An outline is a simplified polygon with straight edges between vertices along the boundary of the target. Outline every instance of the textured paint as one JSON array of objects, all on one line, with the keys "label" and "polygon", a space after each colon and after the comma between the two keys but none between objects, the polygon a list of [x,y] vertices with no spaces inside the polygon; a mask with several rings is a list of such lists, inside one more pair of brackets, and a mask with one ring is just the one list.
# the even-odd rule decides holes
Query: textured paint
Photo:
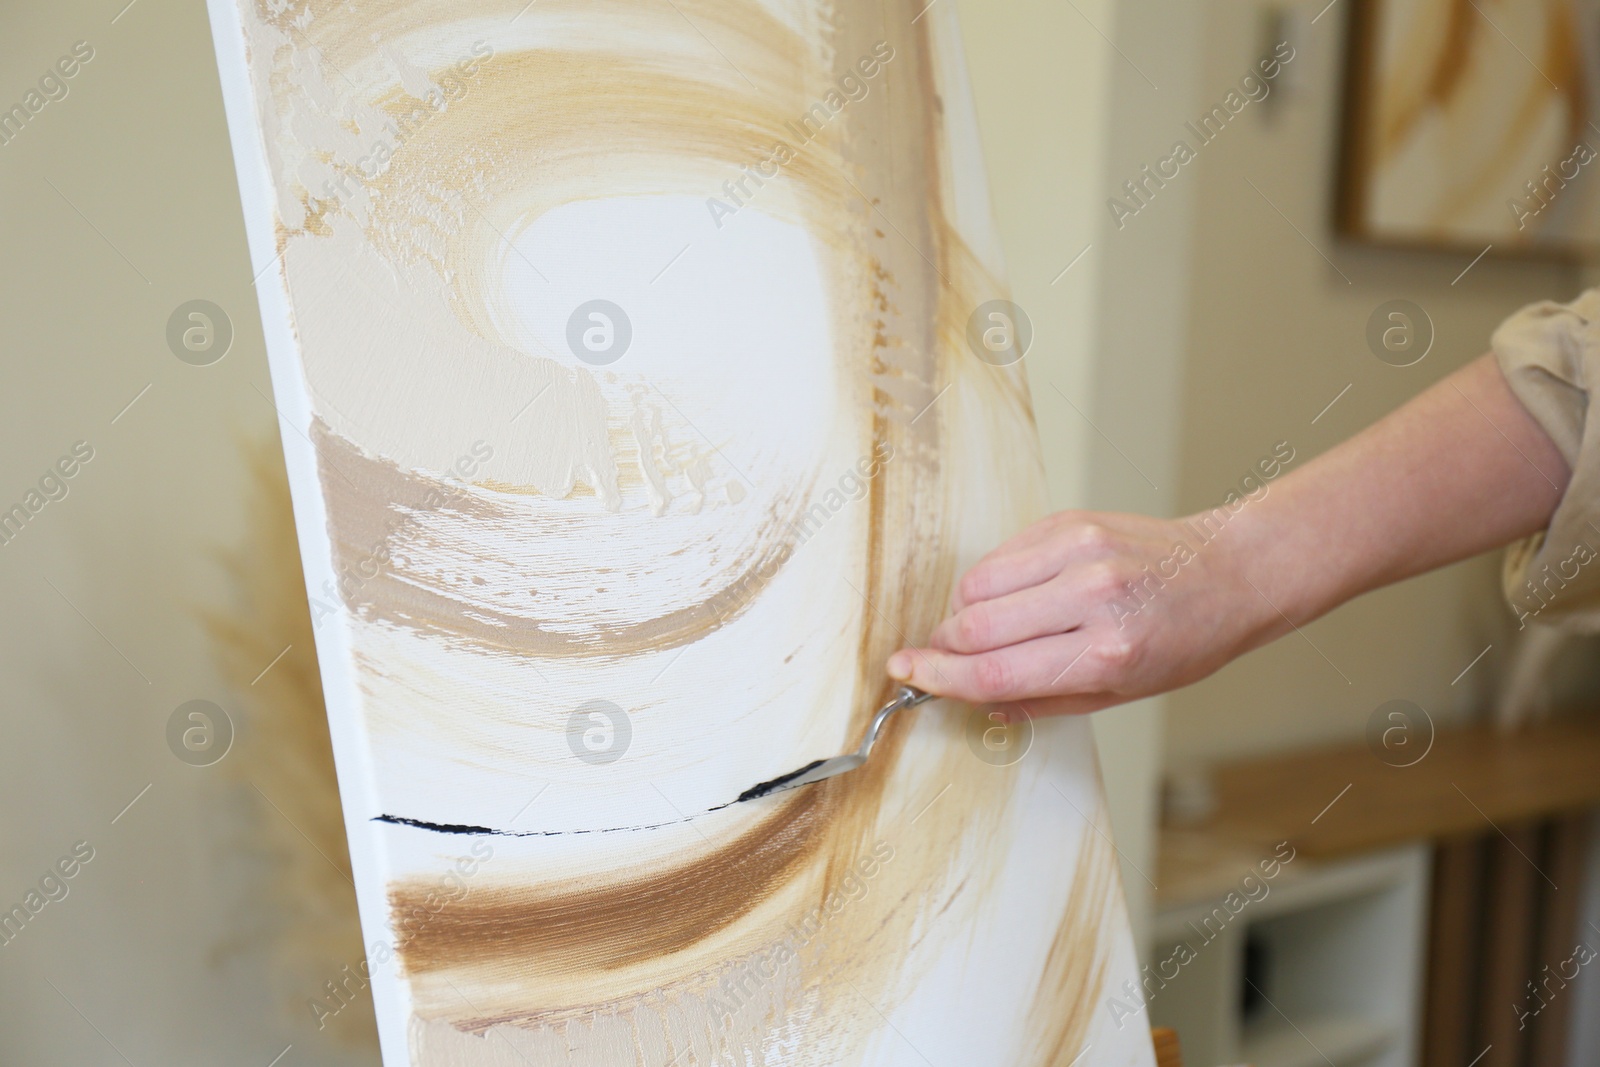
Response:
[{"label": "textured paint", "polygon": [[[1043,510],[1043,477],[1021,368],[988,366],[965,348],[967,318],[982,301],[1005,297],[968,108],[954,21],[948,8],[774,0],[492,3],[241,4],[264,161],[273,178],[277,267],[292,313],[294,366],[309,392],[317,492],[327,520],[305,551],[332,604],[347,680],[329,711],[357,740],[339,754],[352,833],[376,842],[374,870],[358,869],[366,926],[393,945],[401,970],[373,983],[387,1056],[396,1064],[920,1064],[922,1044],[979,1064],[1066,1064],[1093,1042],[1096,1064],[1147,1064],[1144,1036],[1104,1031],[1102,988],[1135,972],[1114,865],[1074,808],[1099,811],[1098,774],[1085,722],[1040,723],[1035,752],[1004,769],[974,757],[964,709],[936,703],[896,715],[864,769],[817,785],[736,803],[750,786],[851,747],[887,693],[883,658],[936,624],[958,569]],[[568,315],[597,297],[627,309],[633,343],[617,362],[593,366],[566,347]],[[615,763],[589,763],[575,755],[569,716],[595,698],[626,710],[632,745]],[[445,895],[439,880],[489,842],[493,858]]]}]

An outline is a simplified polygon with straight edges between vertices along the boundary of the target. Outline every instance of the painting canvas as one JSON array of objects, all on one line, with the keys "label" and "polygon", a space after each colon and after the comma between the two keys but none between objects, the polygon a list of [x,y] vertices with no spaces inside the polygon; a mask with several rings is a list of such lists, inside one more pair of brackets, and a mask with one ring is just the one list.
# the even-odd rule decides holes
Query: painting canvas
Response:
[{"label": "painting canvas", "polygon": [[884,657],[932,630],[961,568],[1044,512],[1043,475],[1018,343],[974,347],[1006,295],[953,6],[816,0],[209,1],[315,630],[385,1064],[396,1065],[1147,1065],[1153,1060],[1089,725],[1082,718],[998,726],[982,712],[938,700],[896,717],[864,769],[818,784],[740,801],[751,786],[852,747],[889,690]]},{"label": "painting canvas", "polygon": [[1600,2],[1589,0],[1363,0],[1352,7],[1339,222],[1344,233],[1377,242],[1455,249],[1476,254],[1492,244],[1496,252],[1574,252],[1600,244],[1600,89]]}]

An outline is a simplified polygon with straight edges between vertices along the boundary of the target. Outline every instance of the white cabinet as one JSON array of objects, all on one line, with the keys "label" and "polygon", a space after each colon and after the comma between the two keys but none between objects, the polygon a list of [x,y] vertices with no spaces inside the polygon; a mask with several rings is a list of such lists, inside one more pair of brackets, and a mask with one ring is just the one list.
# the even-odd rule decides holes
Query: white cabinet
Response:
[{"label": "white cabinet", "polygon": [[1228,905],[1224,887],[1213,897],[1165,906],[1156,913],[1144,991],[1151,1024],[1174,1027],[1181,1039],[1186,1063],[1198,1067],[1245,1063],[1258,1067],[1409,1067],[1418,1062],[1427,921],[1430,848],[1421,843],[1334,863],[1296,859],[1273,880],[1256,879]]}]

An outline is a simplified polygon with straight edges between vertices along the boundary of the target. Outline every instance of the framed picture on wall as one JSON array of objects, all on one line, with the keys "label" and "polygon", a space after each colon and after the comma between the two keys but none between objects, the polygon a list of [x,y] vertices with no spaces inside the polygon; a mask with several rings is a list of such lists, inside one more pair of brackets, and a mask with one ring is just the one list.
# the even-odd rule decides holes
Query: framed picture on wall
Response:
[{"label": "framed picture on wall", "polygon": [[1571,253],[1600,246],[1600,1],[1600,0],[1360,0],[1352,5],[1345,97],[1344,137],[1337,220],[1342,234],[1369,242],[1468,251]]}]

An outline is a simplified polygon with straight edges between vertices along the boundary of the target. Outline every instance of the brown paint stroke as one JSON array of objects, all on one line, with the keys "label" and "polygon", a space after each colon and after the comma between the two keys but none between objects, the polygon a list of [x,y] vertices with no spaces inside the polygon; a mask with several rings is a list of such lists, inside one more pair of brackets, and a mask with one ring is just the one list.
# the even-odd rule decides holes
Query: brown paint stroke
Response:
[{"label": "brown paint stroke", "polygon": [[[662,40],[686,39],[695,52],[707,52],[705,40],[721,40],[760,88],[756,93],[716,54],[691,76],[673,71],[671,62],[644,62],[623,42],[612,50],[498,49],[473,78],[468,94],[413,135],[380,177],[368,182],[374,194],[366,235],[380,251],[399,260],[429,262],[452,289],[457,313],[485,338],[496,339],[494,278],[507,263],[503,245],[534,218],[565,203],[605,196],[718,193],[723,182],[763,156],[777,140],[795,141],[788,127],[828,86],[808,84],[795,58],[807,45],[760,4],[680,0],[674,5],[634,0],[542,0],[538,11],[545,17],[620,22],[639,35],[655,29]],[[335,70],[359,69],[372,59],[372,36],[391,41],[431,24],[452,26],[462,17],[459,3],[422,0],[357,9],[342,2],[302,4],[293,16],[264,16],[297,42],[312,36]],[[836,248],[852,240],[835,209],[850,192],[826,137],[803,148],[780,180],[798,203],[800,220],[820,242]],[[299,189],[315,234],[324,231],[325,192]],[[514,18],[523,3],[474,6],[477,19]],[[763,195],[759,210],[785,215],[785,197]],[[393,92],[378,104],[400,113],[414,105]],[[301,11],[312,13],[305,32],[288,28]]]},{"label": "brown paint stroke", "polygon": [[1035,1052],[1026,1062],[1062,1067],[1076,1062],[1082,1054],[1094,1012],[1100,1004],[1109,960],[1110,939],[1107,931],[1125,925],[1126,920],[1112,904],[1121,902],[1121,890],[1114,852],[1108,839],[1092,827],[1085,827],[1080,845],[1068,904],[1052,940],[1030,1018],[1037,1021],[1040,1030],[1035,1036]]},{"label": "brown paint stroke", "polygon": [[[547,973],[607,971],[660,960],[721,932],[746,915],[795,872],[808,866],[839,810],[837,790],[807,789],[762,822],[701,857],[667,871],[577,880],[563,885],[497,886],[481,889],[441,912],[423,906],[437,888],[436,879],[424,878],[392,885],[389,901],[406,968],[413,975],[469,966],[478,982],[540,970]],[[477,1019],[473,1025],[482,1029],[505,1019]]]},{"label": "brown paint stroke", "polygon": [[[1400,54],[1415,57],[1433,54],[1433,64],[1412,69],[1408,62],[1386,87],[1388,116],[1380,132],[1379,155],[1386,159],[1397,153],[1411,136],[1425,114],[1432,108],[1448,108],[1465,80],[1469,67],[1468,62],[1476,28],[1482,28],[1479,15],[1472,9],[1471,0],[1434,0],[1435,6],[1444,8],[1442,14],[1421,18],[1410,39],[1403,43]],[[1370,46],[1376,51],[1381,42],[1373,41]],[[1381,23],[1374,19],[1374,30]]]},{"label": "brown paint stroke", "polygon": [[[368,456],[317,418],[312,423],[337,570],[351,577],[352,595],[345,605],[365,618],[464,640],[487,650],[549,658],[633,655],[679,647],[701,639],[741,615],[771,581],[792,551],[788,534],[800,511],[787,519],[772,514],[757,545],[748,547],[706,597],[691,605],[631,623],[607,625],[591,619],[583,630],[549,628],[536,618],[499,610],[465,593],[458,584],[404,566],[405,549],[427,534],[422,524],[404,522],[405,515],[428,510],[457,513],[466,521],[519,529],[519,538],[536,538],[539,528],[564,521],[535,513],[513,494],[501,503],[438,478],[403,470],[389,460]],[[386,546],[392,559],[369,578],[361,572],[379,546]],[[429,510],[426,501],[443,497],[444,504]],[[468,569],[471,559],[456,561]]]},{"label": "brown paint stroke", "polygon": [[[861,725],[884,695],[881,662],[909,634],[925,635],[938,618],[954,570],[938,411],[911,422],[945,384],[944,361],[970,357],[959,340],[978,287],[948,290],[946,276],[969,282],[979,278],[968,254],[943,218],[941,136],[929,47],[912,5],[896,4],[883,15],[891,33],[854,13],[835,18],[836,77],[886,35],[898,51],[873,91],[872,110],[853,104],[837,122],[843,182],[824,178],[814,184],[831,195],[831,211],[848,218],[866,268],[833,283],[837,350],[872,353],[849,369],[874,375],[869,384],[873,440],[889,440],[911,462],[891,464],[871,485],[863,631],[854,686]],[[909,716],[885,738],[873,761],[845,783],[827,783],[777,801],[785,810],[704,858],[667,871],[643,874],[614,891],[605,881],[566,888],[535,885],[494,890],[493,905],[465,927],[442,926],[403,954],[425,987],[430,976],[456,970],[479,988],[532,973],[552,977],[626,968],[693,981],[692,967],[673,963],[672,954],[718,953],[732,934],[750,935],[756,907],[815,877],[817,901],[869,841],[912,720]],[[907,944],[917,935],[915,917],[965,898],[971,884],[943,885],[953,854],[945,831],[931,818],[921,828],[930,838],[901,850],[915,887],[896,903],[893,920],[864,930],[839,930],[838,965],[849,963],[855,984],[883,1010]],[[989,845],[1002,849],[1007,836],[992,824],[1007,793],[984,788],[988,769],[955,752],[949,770],[960,788],[946,800],[967,829],[989,825]],[[814,989],[824,1016],[878,1026],[846,982]],[[548,1013],[560,1004],[526,1000],[521,1013],[450,1013],[472,1031]],[[860,317],[861,293],[868,293],[877,318]],[[807,148],[805,158],[827,159],[828,142]],[[630,984],[619,973],[618,994]]]},{"label": "brown paint stroke", "polygon": [[[1435,0],[1438,13],[1418,20],[1411,37],[1395,49],[1400,56],[1434,56],[1431,65],[1418,68],[1413,61],[1388,74],[1389,82],[1379,87],[1384,99],[1376,135],[1380,167],[1401,154],[1431,113],[1455,109],[1472,73],[1473,46],[1502,47],[1497,30],[1471,0]],[[1584,68],[1570,0],[1542,0],[1546,15],[1540,60],[1522,86],[1515,116],[1507,125],[1499,149],[1455,184],[1431,221],[1442,225],[1501,189],[1518,190],[1522,176],[1513,173],[1521,148],[1539,129],[1537,118],[1552,96],[1565,104],[1567,134],[1575,142],[1583,137],[1589,120]],[[1374,40],[1367,45],[1376,50],[1382,43]]]},{"label": "brown paint stroke", "polygon": [[[1494,199],[1507,188],[1523,193],[1522,182],[1539,177],[1535,174],[1524,175],[1516,172],[1523,148],[1531,143],[1539,126],[1538,118],[1553,96],[1564,102],[1569,136],[1574,144],[1584,136],[1587,111],[1581,57],[1571,13],[1564,4],[1549,9],[1537,76],[1528,78],[1514,118],[1508,124],[1498,149],[1450,193],[1435,211],[1435,220],[1441,224],[1458,217],[1486,199]],[[1547,76],[1560,88],[1552,88]],[[1447,103],[1441,98],[1441,109]]]},{"label": "brown paint stroke", "polygon": [[[871,354],[852,368],[866,376],[872,440],[891,442],[899,459],[871,483],[862,630],[854,688],[861,724],[883,697],[882,659],[904,640],[924,636],[940,616],[955,569],[952,526],[956,521],[939,453],[952,446],[937,408],[912,422],[954,377],[947,364],[971,358],[962,339],[971,308],[1004,290],[980,268],[945,218],[942,117],[924,24],[913,23],[919,4],[886,4],[881,27],[859,10],[835,15],[832,44],[839,75],[884,36],[898,51],[869,100],[845,110],[826,140],[808,147],[790,174],[826,208],[826,218],[809,220],[815,235],[858,269],[845,268],[831,281],[836,349]],[[560,988],[564,976],[591,978],[618,971],[611,994],[694,981],[693,960],[725,955],[773,915],[766,905],[794,886],[813,884],[818,899],[869,841],[913,716],[887,734],[874,760],[845,783],[827,783],[781,800],[778,814],[701,858],[618,882],[615,875],[568,885],[533,884],[486,889],[450,922],[419,931],[402,953],[427,1017],[454,1017],[459,1028],[482,1032],[501,1022],[528,1024],[568,1005],[526,993],[493,1001],[525,1008],[472,1012],[432,976],[466,978],[475,989],[507,988],[538,974],[540,990]],[[966,752],[954,752],[948,769],[959,788],[943,802],[963,814],[954,828],[928,820],[902,851],[916,884],[876,928],[837,930],[839,962],[849,961],[854,982],[880,1010],[887,1010],[906,946],[930,933],[916,919],[969,899],[996,870],[951,879],[952,836],[986,827],[996,869],[1009,839],[997,825],[1010,789],[997,790]],[[816,988],[819,1016],[879,1026],[847,982]],[[1010,413],[1031,421],[1020,370],[985,371],[987,387]],[[398,886],[390,902],[403,915],[418,887]],[[826,162],[840,171],[808,177],[804,168]],[[940,921],[961,922],[965,913],[955,910]],[[736,109],[724,101],[710,116]],[[647,107],[635,125],[651,121]]]},{"label": "brown paint stroke", "polygon": [[[1480,9],[1475,0],[1432,0],[1433,12],[1417,18],[1413,35],[1394,50],[1413,64],[1417,56],[1433,52],[1433,64],[1409,72],[1408,85],[1391,103],[1393,117],[1384,129],[1383,148],[1386,153],[1397,150],[1431,106],[1446,110],[1453,106],[1471,71],[1471,49],[1478,40],[1488,41],[1491,48],[1505,46],[1491,17]],[[1543,54],[1532,79],[1567,97],[1579,124],[1569,128],[1573,134],[1581,132],[1584,110],[1580,47],[1572,0],[1536,0],[1546,11]],[[1544,75],[1551,73],[1553,62],[1555,73],[1547,82]]]}]

